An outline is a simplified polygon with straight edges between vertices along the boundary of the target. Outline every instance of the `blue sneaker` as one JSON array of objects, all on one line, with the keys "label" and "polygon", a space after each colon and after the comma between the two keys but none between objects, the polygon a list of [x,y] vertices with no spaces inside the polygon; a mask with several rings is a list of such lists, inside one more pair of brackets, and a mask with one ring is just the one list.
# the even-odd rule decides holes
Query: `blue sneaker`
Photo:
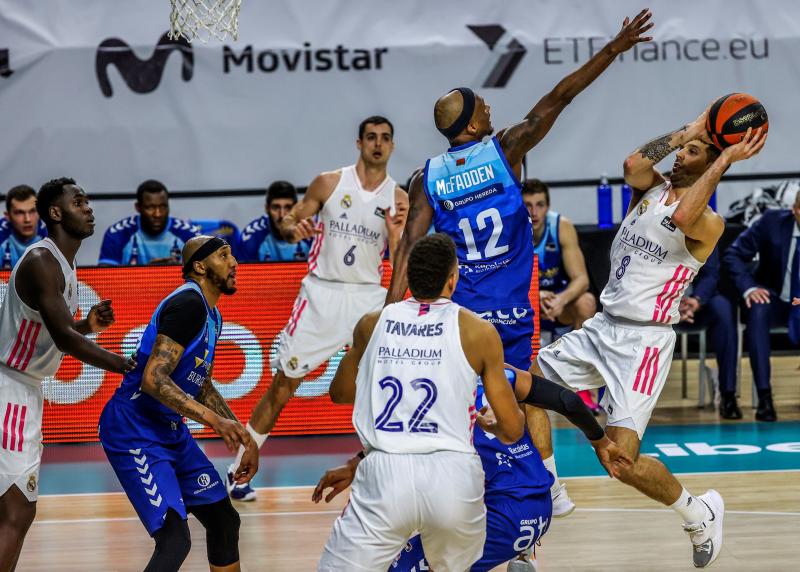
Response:
[{"label": "blue sneaker", "polygon": [[226,479],[226,485],[228,494],[232,501],[247,502],[251,502],[256,500],[256,491],[251,487],[249,482],[244,484],[237,484],[234,480],[234,471],[232,467],[229,467]]}]

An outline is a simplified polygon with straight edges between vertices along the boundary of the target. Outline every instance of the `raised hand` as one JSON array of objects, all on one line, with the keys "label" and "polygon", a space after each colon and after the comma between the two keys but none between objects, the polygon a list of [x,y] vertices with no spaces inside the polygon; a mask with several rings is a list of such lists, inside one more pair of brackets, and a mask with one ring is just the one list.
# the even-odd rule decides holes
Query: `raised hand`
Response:
[{"label": "raised hand", "polygon": [[643,9],[632,21],[627,16],[624,20],[620,31],[611,43],[611,46],[618,52],[623,52],[628,50],[638,43],[651,41],[653,36],[642,36],[655,25],[650,20],[653,14],[647,9]]},{"label": "raised hand", "polygon": [[405,226],[408,210],[409,208],[407,204],[397,202],[394,215],[391,214],[391,209],[384,209],[386,227],[389,235],[399,238],[401,235]]},{"label": "raised hand", "polygon": [[292,229],[292,234],[295,242],[311,238],[322,233],[322,229],[318,228],[315,224],[312,217],[308,217],[297,222],[297,223]]},{"label": "raised hand", "polygon": [[760,152],[766,142],[767,134],[762,131],[764,130],[760,127],[755,130],[749,127],[741,142],[726,148],[722,151],[722,155],[726,156],[731,163],[751,158]]}]

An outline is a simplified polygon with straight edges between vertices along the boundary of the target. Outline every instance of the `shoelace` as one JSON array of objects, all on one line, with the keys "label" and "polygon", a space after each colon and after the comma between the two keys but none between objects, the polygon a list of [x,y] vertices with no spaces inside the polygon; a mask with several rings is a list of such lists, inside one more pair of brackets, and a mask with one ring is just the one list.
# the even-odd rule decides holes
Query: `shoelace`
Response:
[{"label": "shoelace", "polygon": [[710,539],[705,542],[701,544],[697,545],[693,545],[694,549],[695,553],[706,552],[710,554],[712,550],[711,545],[711,541]]},{"label": "shoelace", "polygon": [[706,528],[704,522],[699,523],[685,524],[683,526],[684,531],[689,535],[695,547],[700,546],[700,545],[694,543],[692,536],[696,534],[700,534],[704,532]]}]

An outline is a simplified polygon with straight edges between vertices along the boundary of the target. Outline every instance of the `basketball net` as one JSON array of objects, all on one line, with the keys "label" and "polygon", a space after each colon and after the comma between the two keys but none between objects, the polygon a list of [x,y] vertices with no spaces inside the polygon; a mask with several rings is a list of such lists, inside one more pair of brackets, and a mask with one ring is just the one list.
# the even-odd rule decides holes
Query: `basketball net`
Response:
[{"label": "basketball net", "polygon": [[169,39],[176,40],[182,35],[189,43],[198,38],[205,45],[212,37],[223,42],[229,35],[233,40],[238,40],[238,22],[241,0],[170,0],[171,8]]}]

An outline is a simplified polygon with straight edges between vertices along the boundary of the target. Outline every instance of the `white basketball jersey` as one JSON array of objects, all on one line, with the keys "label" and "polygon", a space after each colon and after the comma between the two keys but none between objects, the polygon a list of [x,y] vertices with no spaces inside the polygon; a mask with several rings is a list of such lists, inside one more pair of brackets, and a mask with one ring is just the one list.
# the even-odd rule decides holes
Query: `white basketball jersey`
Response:
[{"label": "white basketball jersey", "polygon": [[613,316],[641,322],[668,324],[676,323],[679,319],[679,302],[684,292],[703,264],[694,258],[687,250],[685,234],[672,222],[671,218],[679,203],[665,204],[672,186],[668,181],[647,191],[638,205],[625,218],[613,242],[611,249],[611,266],[609,280],[601,295],[601,302],[605,310]]},{"label": "white basketball jersey", "polygon": [[[38,382],[47,377],[55,375],[64,355],[58,350],[42,320],[40,313],[27,306],[19,297],[16,287],[17,273],[24,259],[33,249],[42,248],[49,250],[60,264],[65,284],[63,296],[70,313],[74,315],[78,308],[77,276],[74,266],[70,266],[62,253],[51,239],[45,238],[26,249],[10,276],[7,293],[0,309],[0,364],[15,371],[30,377],[33,381]],[[58,280],[55,275],[51,280]]]},{"label": "white basketball jersey", "polygon": [[389,175],[375,191],[366,191],[362,188],[354,166],[342,167],[340,180],[332,194],[325,202],[319,214],[319,223],[323,232],[315,237],[309,253],[309,272],[320,279],[358,284],[381,284],[383,254],[388,244],[384,210],[388,208],[394,213],[395,182]]},{"label": "white basketball jersey", "polygon": [[353,415],[353,423],[364,447],[390,453],[419,454],[441,451],[475,453],[472,441],[472,430],[476,418],[475,403],[478,376],[471,367],[462,349],[458,318],[460,306],[446,299],[430,304],[424,304],[411,299],[386,306],[382,312],[359,366]]}]

